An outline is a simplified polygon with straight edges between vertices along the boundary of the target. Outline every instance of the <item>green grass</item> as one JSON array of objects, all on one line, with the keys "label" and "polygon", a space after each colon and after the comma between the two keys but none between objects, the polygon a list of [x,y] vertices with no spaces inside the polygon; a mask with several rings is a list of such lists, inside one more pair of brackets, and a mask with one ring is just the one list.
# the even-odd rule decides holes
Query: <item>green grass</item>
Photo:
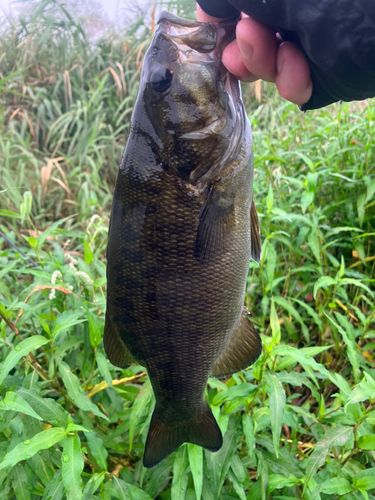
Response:
[{"label": "green grass", "polygon": [[102,345],[106,292],[105,255],[111,195],[129,127],[143,55],[151,34],[139,18],[127,30],[90,45],[83,24],[56,2],[44,0],[5,30],[0,41],[0,230],[16,247],[0,238],[0,491],[3,500],[143,499],[204,500],[375,499],[375,295],[375,144],[374,140],[375,102],[344,104],[305,114],[278,98],[272,85],[262,85],[262,103],[257,103],[250,85],[244,85],[244,95],[253,129],[255,167],[254,192],[262,229],[263,253],[260,267],[251,262],[245,301],[264,340],[263,354],[253,367],[222,382],[210,378],[206,396],[225,436],[223,447],[216,455],[187,444],[149,471],[141,467],[144,445],[154,400],[147,377],[140,365],[121,371],[107,362]]}]

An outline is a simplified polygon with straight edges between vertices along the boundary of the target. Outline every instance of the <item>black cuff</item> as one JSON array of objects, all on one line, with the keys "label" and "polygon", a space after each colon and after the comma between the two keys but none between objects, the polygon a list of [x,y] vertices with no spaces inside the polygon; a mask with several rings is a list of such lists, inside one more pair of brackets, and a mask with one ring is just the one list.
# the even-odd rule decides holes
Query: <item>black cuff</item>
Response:
[{"label": "black cuff", "polygon": [[198,0],[197,2],[204,12],[209,15],[213,17],[222,18],[226,18],[238,16],[240,12],[225,0]]}]

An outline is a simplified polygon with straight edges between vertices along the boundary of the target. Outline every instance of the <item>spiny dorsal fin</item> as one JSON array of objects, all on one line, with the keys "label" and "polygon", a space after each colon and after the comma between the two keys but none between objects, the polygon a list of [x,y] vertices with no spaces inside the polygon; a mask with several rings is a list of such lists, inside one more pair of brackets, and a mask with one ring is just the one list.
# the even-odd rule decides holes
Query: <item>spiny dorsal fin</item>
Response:
[{"label": "spiny dorsal fin", "polygon": [[254,363],[262,352],[262,345],[261,340],[253,325],[248,318],[248,312],[246,308],[243,308],[238,328],[233,334],[225,351],[216,362],[212,370],[212,376],[218,378],[225,378],[237,372],[246,368]]},{"label": "spiny dorsal fin", "polygon": [[254,201],[253,199],[251,206],[250,213],[251,240],[251,257],[255,262],[259,264],[261,258],[262,248],[260,232],[259,221],[257,212]]}]

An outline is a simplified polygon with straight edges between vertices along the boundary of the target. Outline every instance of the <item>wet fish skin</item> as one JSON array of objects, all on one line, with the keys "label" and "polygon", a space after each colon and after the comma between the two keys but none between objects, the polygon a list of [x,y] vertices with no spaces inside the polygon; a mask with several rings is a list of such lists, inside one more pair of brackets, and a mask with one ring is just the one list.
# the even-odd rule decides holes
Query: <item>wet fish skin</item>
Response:
[{"label": "wet fish skin", "polygon": [[136,362],[146,367],[157,400],[145,448],[144,465],[151,468],[184,442],[191,442],[216,452],[222,445],[221,432],[204,398],[205,386],[210,375],[223,378],[252,364],[260,354],[261,342],[243,308],[244,293],[250,256],[259,261],[261,248],[257,215],[252,199],[253,168],[251,131],[241,99],[238,81],[229,75],[224,83],[225,70],[220,61],[222,49],[233,36],[234,24],[216,25],[183,20],[163,11],[160,17],[158,29],[144,60],[139,93],[132,117],[131,131],[121,164],[114,194],[107,252],[107,270],[108,288],[104,346],[110,361],[122,368]]}]

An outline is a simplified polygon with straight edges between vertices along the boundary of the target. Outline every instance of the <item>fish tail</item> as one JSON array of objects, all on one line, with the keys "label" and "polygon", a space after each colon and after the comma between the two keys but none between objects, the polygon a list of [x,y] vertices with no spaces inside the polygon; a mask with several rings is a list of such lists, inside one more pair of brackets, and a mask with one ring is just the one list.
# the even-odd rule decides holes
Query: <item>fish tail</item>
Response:
[{"label": "fish tail", "polygon": [[143,459],[143,463],[145,467],[149,468],[154,466],[184,443],[187,442],[201,446],[213,452],[218,451],[222,445],[222,435],[219,427],[207,403],[206,402],[202,413],[188,420],[181,421],[170,425],[163,423],[160,418],[160,413],[156,407],[152,417],[146,443],[145,451]]}]

